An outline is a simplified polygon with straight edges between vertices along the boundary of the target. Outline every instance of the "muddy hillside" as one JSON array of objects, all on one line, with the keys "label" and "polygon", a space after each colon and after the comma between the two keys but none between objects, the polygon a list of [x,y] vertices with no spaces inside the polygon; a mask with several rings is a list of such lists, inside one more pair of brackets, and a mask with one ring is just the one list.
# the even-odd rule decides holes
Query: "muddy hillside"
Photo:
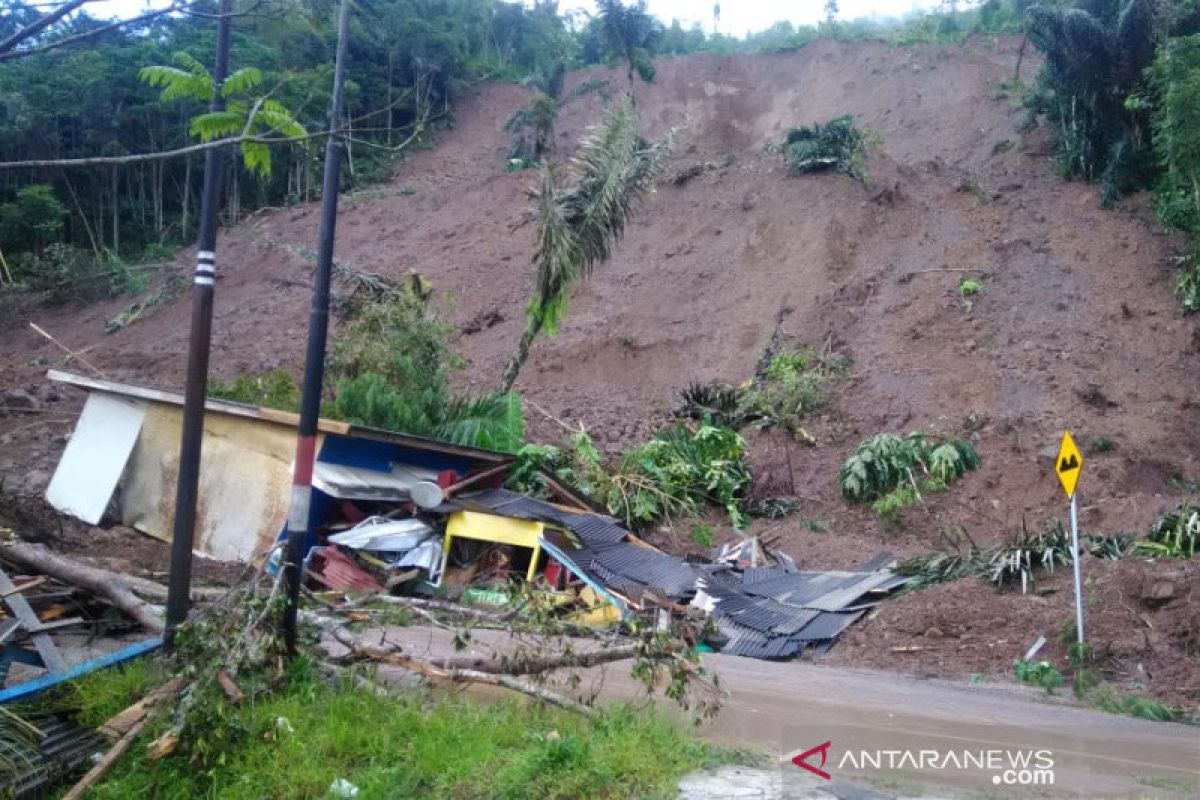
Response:
[{"label": "muddy hillside", "polygon": [[[1085,457],[1080,524],[1092,533],[1142,532],[1198,478],[1197,330],[1172,297],[1172,261],[1182,243],[1159,227],[1146,198],[1129,198],[1119,212],[1100,209],[1095,186],[1063,182],[1052,172],[1050,139],[1043,129],[1024,130],[1013,78],[1019,40],[975,38],[961,45],[897,48],[879,43],[818,42],[789,54],[661,59],[654,83],[636,85],[636,108],[649,135],[683,125],[668,177],[637,214],[611,260],[575,296],[557,337],[538,341],[518,382],[532,438],[554,441],[582,423],[610,455],[652,434],[690,381],[744,383],[773,341],[809,345],[852,358],[852,368],[832,384],[829,406],[808,427],[808,445],[780,432],[748,433],[757,483],[801,498],[801,513],[754,529],[776,528],[780,546],[807,567],[847,567],[885,549],[904,556],[929,551],[947,526],[962,526],[980,543],[998,543],[1067,513],[1062,491],[1043,454],[1069,425],[1081,442],[1108,441]],[[396,279],[417,272],[449,301],[459,349],[469,362],[461,381],[477,390],[494,386],[520,335],[533,275],[532,172],[506,172],[507,120],[529,95],[517,85],[482,85],[460,98],[452,126],[396,171],[393,181],[345,197],[339,217],[337,259]],[[30,309],[3,322],[0,380],[40,397],[55,424],[30,426],[27,418],[0,420],[5,440],[0,467],[23,492],[43,486],[79,400],[45,386],[45,368],[63,362],[63,351],[26,327],[31,319],[113,378],[172,387],[182,386],[188,309],[186,297],[111,335],[103,324],[130,301],[125,298],[86,308]],[[1068,570],[1049,579],[1038,593],[1001,595],[973,578],[903,597],[862,625],[832,657],[850,663],[876,663],[933,674],[1005,673],[1039,632],[1051,639],[1072,613]],[[302,363],[312,263],[297,253],[315,245],[316,206],[262,211],[222,234],[212,367],[224,379]],[[1186,704],[1199,672],[1182,637],[1200,623],[1199,601],[1184,595],[1200,574],[1182,561],[1168,575],[1088,558],[1085,565],[1114,646],[1108,668],[1113,678],[1144,681],[1170,701]],[[983,467],[906,514],[904,526],[889,525],[838,496],[837,469],[866,436],[925,428],[973,439]],[[775,146],[792,126],[820,122],[851,113],[872,139],[865,183],[837,173],[792,177]],[[567,153],[602,113],[605,99],[597,92],[566,107],[558,125],[559,151]],[[1160,626],[1137,596],[1163,580],[1172,586]],[[572,74],[571,82],[606,76],[617,93],[626,87],[623,69]],[[662,544],[687,544],[677,529],[655,533]],[[964,275],[980,284],[968,297],[959,287]],[[192,254],[180,253],[177,268],[185,274]],[[715,518],[718,542],[730,534]]]}]

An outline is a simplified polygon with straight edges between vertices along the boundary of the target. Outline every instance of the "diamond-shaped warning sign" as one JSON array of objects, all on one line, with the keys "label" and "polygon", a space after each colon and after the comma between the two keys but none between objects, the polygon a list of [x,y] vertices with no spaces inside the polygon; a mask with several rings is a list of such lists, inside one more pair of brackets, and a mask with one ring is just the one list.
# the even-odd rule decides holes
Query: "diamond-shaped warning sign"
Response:
[{"label": "diamond-shaped warning sign", "polygon": [[1064,431],[1062,442],[1055,463],[1056,473],[1068,498],[1073,496],[1083,463],[1083,458],[1069,431]]}]

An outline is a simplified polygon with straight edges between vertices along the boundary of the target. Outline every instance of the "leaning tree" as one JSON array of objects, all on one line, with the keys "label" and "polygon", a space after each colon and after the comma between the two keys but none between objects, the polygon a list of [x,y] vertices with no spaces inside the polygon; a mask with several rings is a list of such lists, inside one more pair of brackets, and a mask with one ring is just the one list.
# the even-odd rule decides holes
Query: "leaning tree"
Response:
[{"label": "leaning tree", "polygon": [[577,180],[568,188],[560,187],[553,166],[543,165],[537,197],[538,243],[534,258],[537,269],[534,291],[526,310],[528,324],[500,381],[498,392],[509,392],[529,354],[532,343],[540,332],[553,336],[565,314],[573,287],[590,276],[597,266],[608,260],[621,235],[638,199],[650,191],[673,144],[674,131],[651,143],[640,135],[632,103],[628,99],[617,105],[594,133],[585,139],[571,166]]}]

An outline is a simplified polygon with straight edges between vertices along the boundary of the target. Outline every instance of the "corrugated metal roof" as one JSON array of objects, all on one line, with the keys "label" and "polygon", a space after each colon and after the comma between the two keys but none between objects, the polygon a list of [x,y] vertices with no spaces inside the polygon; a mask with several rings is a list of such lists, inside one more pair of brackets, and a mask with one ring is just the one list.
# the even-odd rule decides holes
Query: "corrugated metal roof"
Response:
[{"label": "corrugated metal roof", "polygon": [[563,524],[582,541],[588,544],[597,545],[609,544],[624,541],[629,535],[627,531],[608,518],[595,514],[570,514],[564,516]]},{"label": "corrugated metal roof", "polygon": [[755,567],[741,572],[727,566],[701,567],[699,585],[711,603],[709,607],[721,633],[729,639],[721,652],[756,658],[781,659],[798,657],[810,646],[814,653],[825,653],[843,630],[879,602],[880,587],[900,585],[908,579],[885,572],[790,572],[778,567]]}]

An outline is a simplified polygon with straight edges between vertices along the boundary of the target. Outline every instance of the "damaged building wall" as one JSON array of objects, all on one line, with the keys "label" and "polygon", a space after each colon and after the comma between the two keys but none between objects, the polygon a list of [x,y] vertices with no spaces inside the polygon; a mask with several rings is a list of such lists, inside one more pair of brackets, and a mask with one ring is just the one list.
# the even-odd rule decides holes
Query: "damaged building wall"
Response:
[{"label": "damaged building wall", "polygon": [[[248,561],[269,551],[287,516],[292,461],[295,449],[295,430],[289,426],[266,421],[214,414],[205,414],[194,550],[221,560]],[[182,413],[179,407],[160,404],[150,404],[119,490],[118,511],[121,522],[167,542],[172,538]]]}]

